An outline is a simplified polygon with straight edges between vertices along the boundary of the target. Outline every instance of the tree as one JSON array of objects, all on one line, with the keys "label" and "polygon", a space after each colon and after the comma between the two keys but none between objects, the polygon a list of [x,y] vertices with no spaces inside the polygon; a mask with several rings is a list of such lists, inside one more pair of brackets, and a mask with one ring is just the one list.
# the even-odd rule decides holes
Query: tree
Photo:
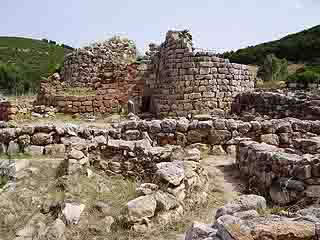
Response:
[{"label": "tree", "polygon": [[286,59],[278,59],[274,54],[270,54],[268,55],[267,55],[264,61],[262,66],[258,69],[257,77],[258,77],[265,81],[283,81],[287,79],[288,73],[288,63]]},{"label": "tree", "polygon": [[24,75],[22,70],[14,64],[0,64],[0,86],[2,86],[2,88],[7,89],[8,93],[11,94],[19,95],[25,93],[25,91],[29,89],[30,87],[30,83],[28,83],[27,79]]}]

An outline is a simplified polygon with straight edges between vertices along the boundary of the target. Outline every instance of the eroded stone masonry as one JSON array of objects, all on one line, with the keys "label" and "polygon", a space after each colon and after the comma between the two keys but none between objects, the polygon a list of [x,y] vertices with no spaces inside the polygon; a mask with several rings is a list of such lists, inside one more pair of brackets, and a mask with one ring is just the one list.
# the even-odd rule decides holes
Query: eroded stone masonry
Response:
[{"label": "eroded stone masonry", "polygon": [[[134,62],[136,51],[135,47],[130,40],[115,38],[103,43],[77,50],[66,57],[61,75],[55,74],[41,83],[41,88],[38,98],[38,104],[57,106],[61,112],[70,113],[110,113],[118,110],[120,106],[125,106],[130,99],[134,101],[138,111],[147,111],[162,115],[182,116],[191,113],[197,114],[205,112],[214,112],[218,109],[226,111],[230,110],[233,98],[242,92],[251,91],[254,87],[254,81],[247,66],[233,63],[226,59],[219,58],[209,52],[194,52],[191,36],[188,32],[180,31],[169,31],[164,42],[160,45],[150,44],[149,59],[139,63]],[[74,89],[80,89],[73,94],[67,94]]]}]

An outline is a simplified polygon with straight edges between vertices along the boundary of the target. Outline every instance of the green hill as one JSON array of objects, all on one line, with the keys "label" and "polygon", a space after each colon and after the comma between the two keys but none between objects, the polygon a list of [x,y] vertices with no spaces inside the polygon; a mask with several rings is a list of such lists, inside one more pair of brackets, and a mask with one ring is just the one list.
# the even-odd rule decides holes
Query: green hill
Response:
[{"label": "green hill", "polygon": [[[72,51],[72,48],[66,45],[59,45],[55,42],[46,40],[47,39],[39,40],[16,37],[0,37],[0,89],[8,90],[11,93],[18,91],[20,94],[28,92],[32,92],[36,91],[41,77],[46,77],[55,71],[63,61],[64,56]],[[16,83],[12,83],[15,78],[19,78],[19,84],[21,85],[17,91]],[[16,88],[13,92],[12,88]],[[19,77],[13,77],[18,75]]]},{"label": "green hill", "polygon": [[279,58],[285,58],[289,61],[297,63],[302,62],[320,62],[320,25],[308,29],[294,34],[291,34],[280,39],[280,40],[268,42],[238,50],[234,52],[232,51],[223,53],[222,56],[230,59],[230,61],[245,64],[251,64],[258,65],[262,64],[266,56],[267,55],[273,53]]}]

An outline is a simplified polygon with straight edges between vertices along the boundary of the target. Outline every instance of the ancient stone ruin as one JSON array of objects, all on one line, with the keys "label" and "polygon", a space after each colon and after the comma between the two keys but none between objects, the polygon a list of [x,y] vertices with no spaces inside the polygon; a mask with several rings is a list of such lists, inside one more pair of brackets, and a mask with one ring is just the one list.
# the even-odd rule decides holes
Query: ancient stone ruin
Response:
[{"label": "ancient stone ruin", "polygon": [[[104,231],[110,233],[115,225],[127,230],[144,233],[157,225],[163,227],[183,220],[185,215],[206,204],[212,193],[218,192],[215,186],[220,166],[215,165],[214,171],[204,163],[205,159],[227,161],[232,161],[230,165],[239,175],[238,181],[244,182],[245,190],[215,211],[214,220],[209,224],[194,222],[185,235],[185,240],[236,240],[240,239],[261,240],[269,239],[314,240],[319,238],[320,156],[320,104],[318,96],[304,92],[266,92],[254,90],[254,82],[247,66],[230,63],[225,59],[218,58],[214,54],[194,51],[190,34],[185,31],[168,31],[165,42],[160,45],[151,44],[147,59],[136,62],[136,49],[130,40],[117,38],[76,51],[66,57],[62,71],[43,81],[37,103],[45,106],[36,107],[38,112],[49,112],[49,105],[64,113],[112,113],[129,104],[131,110],[138,114],[129,113],[124,120],[116,120],[105,126],[82,126],[74,124],[39,124],[12,126],[6,122],[0,122],[0,156],[13,156],[17,153],[39,158],[49,157],[61,158],[61,164],[52,184],[64,195],[62,199],[48,203],[39,196],[31,197],[32,203],[40,213],[24,224],[23,228],[13,233],[16,240],[40,236],[52,239],[64,239],[65,234],[73,234],[80,224],[83,231],[96,237]],[[112,177],[133,180],[137,185],[132,198],[125,200],[122,211],[115,216],[108,212],[109,205],[100,199],[93,208],[98,211],[98,224],[91,224],[92,202],[87,202],[70,193],[73,186],[68,181],[74,179],[80,183],[75,189],[77,195],[88,180],[96,179],[91,188],[104,192],[109,192],[111,187],[102,181]],[[40,174],[37,169],[25,167],[26,162],[9,159],[0,162],[0,167],[7,167],[6,175],[8,182],[0,189],[3,199],[9,198],[9,191],[17,187],[30,194],[18,180],[24,179],[26,173]],[[2,208],[5,204],[1,201],[0,215],[10,216],[0,220],[1,226],[9,227],[11,222],[16,216],[11,213],[13,206]],[[3,101],[0,106],[0,115],[12,119],[17,108]],[[143,112],[154,112],[154,118],[146,119],[138,117]]]},{"label": "ancient stone ruin", "polygon": [[[149,111],[161,115],[184,116],[188,113],[195,114],[213,112],[218,109],[226,111],[230,110],[233,98],[240,93],[252,90],[255,85],[247,66],[231,63],[226,59],[218,58],[213,53],[193,51],[193,44],[188,33],[181,31],[169,31],[166,36],[165,42],[158,46],[150,44],[149,59],[139,64],[134,62],[136,50],[131,41],[115,38],[103,43],[77,50],[66,57],[61,75],[55,74],[42,82],[37,104],[57,106],[61,112],[70,113],[110,113],[116,111],[120,107],[126,105],[129,99],[133,100],[139,111]],[[71,96],[65,96],[74,88],[80,90]],[[83,95],[79,94],[83,90]]]}]

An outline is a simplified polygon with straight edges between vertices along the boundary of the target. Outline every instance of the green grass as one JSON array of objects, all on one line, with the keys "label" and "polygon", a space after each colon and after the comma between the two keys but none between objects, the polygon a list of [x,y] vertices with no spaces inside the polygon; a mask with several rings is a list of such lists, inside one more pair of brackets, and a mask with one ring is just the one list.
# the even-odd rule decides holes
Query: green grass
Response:
[{"label": "green grass", "polygon": [[8,177],[6,176],[0,176],[0,189],[4,186],[5,186],[8,181]]},{"label": "green grass", "polygon": [[234,52],[226,52],[222,54],[225,57],[230,59],[230,61],[245,64],[256,64],[261,65],[263,62],[266,55],[273,53],[279,58],[285,58],[289,61],[298,62],[319,62],[320,58],[320,24],[309,29],[293,34],[288,35],[278,40],[274,41],[267,42],[253,46],[250,46],[246,48],[240,49]]},{"label": "green grass", "polygon": [[25,159],[29,159],[33,158],[31,154],[27,153],[16,153],[8,155],[9,154],[0,153],[0,159],[5,159],[10,160],[15,159],[13,160]]},{"label": "green grass", "polygon": [[26,77],[32,82],[31,85],[35,87],[35,88],[39,86],[39,82],[42,77],[46,77],[55,71],[57,65],[62,64],[65,55],[72,51],[57,45],[47,43],[40,40],[16,37],[0,37],[0,63],[9,64],[14,64],[18,66],[23,72]]}]

